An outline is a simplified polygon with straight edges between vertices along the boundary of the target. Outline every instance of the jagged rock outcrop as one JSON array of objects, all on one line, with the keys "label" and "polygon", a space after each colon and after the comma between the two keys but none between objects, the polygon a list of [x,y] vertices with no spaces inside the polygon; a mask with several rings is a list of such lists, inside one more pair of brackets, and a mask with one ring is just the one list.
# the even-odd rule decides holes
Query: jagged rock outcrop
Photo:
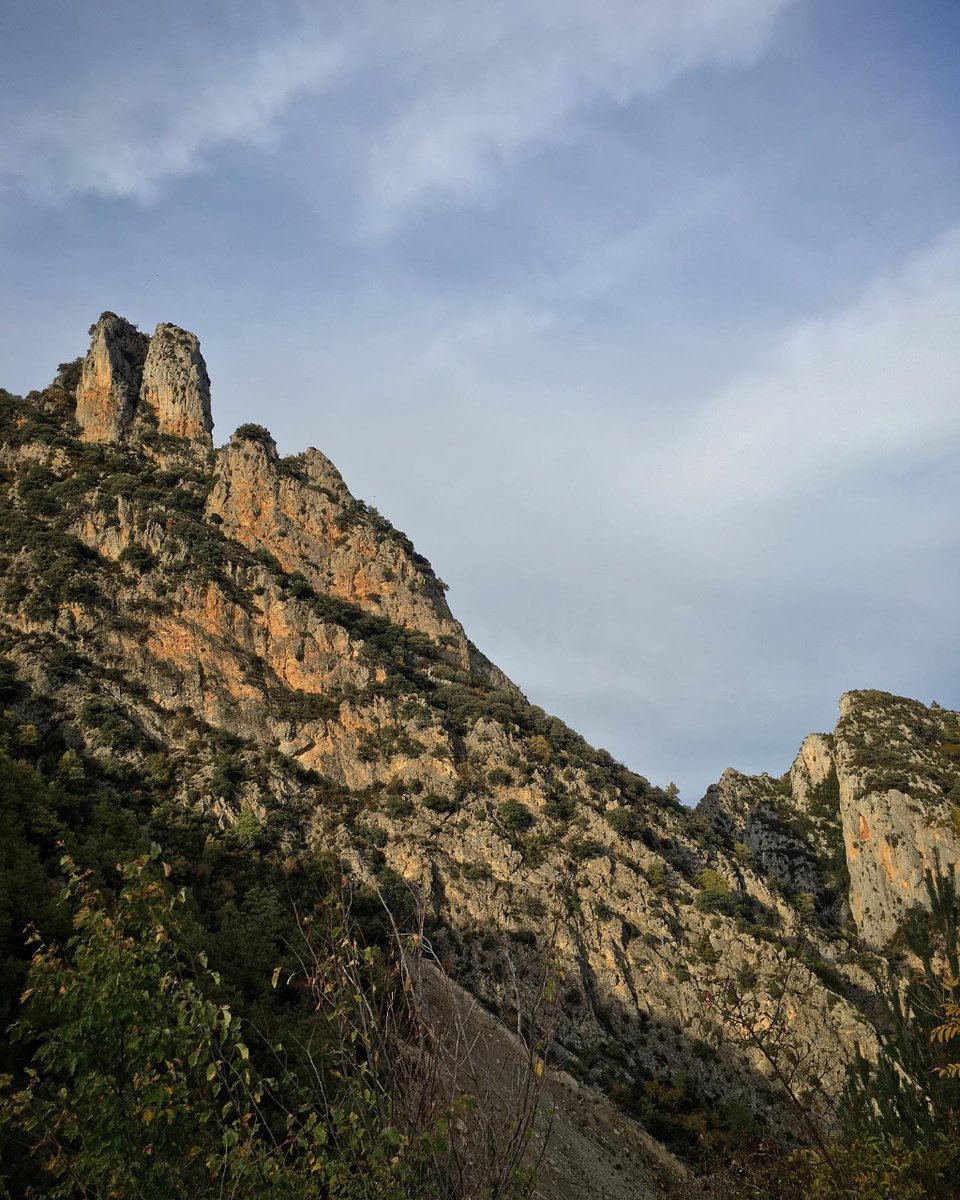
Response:
[{"label": "jagged rock outcrop", "polygon": [[83,440],[90,442],[117,442],[122,440],[129,430],[140,394],[142,375],[149,339],[126,320],[110,312],[104,312],[93,328],[91,344],[83,364],[81,379],[77,389],[77,403],[76,416]]},{"label": "jagged rock outcrop", "polygon": [[212,447],[213,424],[211,412],[210,381],[197,336],[171,324],[163,323],[157,325],[144,361],[140,397],[143,408],[155,416],[159,433]]},{"label": "jagged rock outcrop", "polygon": [[783,780],[728,771],[701,802],[700,811],[713,827],[750,846],[767,872],[796,889],[816,894],[840,888],[860,937],[872,947],[883,947],[894,938],[910,908],[927,903],[924,873],[960,863],[960,716],[938,707],[866,689],[841,696],[840,719],[833,735],[809,734]]},{"label": "jagged rock outcrop", "polygon": [[699,812],[712,826],[726,835],[737,845],[743,846],[762,874],[769,875],[785,884],[795,892],[817,894],[823,887],[820,859],[817,852],[800,830],[790,824],[791,805],[782,782],[766,775],[752,777],[728,768],[717,783],[711,785],[699,806]]},{"label": "jagged rock outcrop", "polygon": [[835,735],[835,761],[850,883],[850,906],[861,937],[879,947],[894,937],[909,908],[928,903],[923,875],[939,862],[944,870],[960,862],[960,718],[957,714],[877,691],[854,691],[841,697],[841,716]]},{"label": "jagged rock outcrop", "polygon": [[236,433],[218,453],[207,511],[225,533],[251,550],[270,553],[286,572],[301,574],[317,592],[332,594],[403,627],[421,632],[439,645],[451,662],[483,682],[512,689],[514,685],[472,645],[448,608],[444,588],[428,561],[416,552],[409,539],[378,513],[353,497],[331,460],[313,447],[290,460],[279,460],[274,442],[261,428]]},{"label": "jagged rock outcrop", "polygon": [[797,756],[790,768],[790,787],[794,802],[801,812],[808,813],[817,803],[818,793],[828,786],[835,772],[834,739],[830,735],[811,733],[804,739]]},{"label": "jagged rock outcrop", "polygon": [[161,323],[150,338],[125,320],[107,311],[93,328],[91,346],[85,358],[77,391],[76,417],[84,442],[141,442],[153,432],[187,440],[207,448],[212,446],[212,423],[209,378],[196,336],[173,325]]}]

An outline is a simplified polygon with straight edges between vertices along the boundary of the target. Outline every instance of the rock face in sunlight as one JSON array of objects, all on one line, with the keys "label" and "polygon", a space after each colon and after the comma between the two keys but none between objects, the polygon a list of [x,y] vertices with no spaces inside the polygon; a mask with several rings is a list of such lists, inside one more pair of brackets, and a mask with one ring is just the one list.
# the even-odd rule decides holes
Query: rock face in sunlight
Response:
[{"label": "rock face in sunlight", "polygon": [[212,446],[213,423],[211,413],[210,382],[197,336],[170,324],[158,324],[150,342],[144,363],[140,396],[143,407],[153,413],[160,433]]},{"label": "rock face in sunlight", "polygon": [[933,870],[938,861],[945,870],[960,861],[960,718],[954,713],[876,691],[854,691],[841,697],[841,719],[833,736],[847,859],[850,875],[849,905],[862,938],[879,947],[895,936],[909,908],[926,902],[924,873]]},{"label": "rock face in sunlight", "polygon": [[[720,1133],[733,1105],[774,1134],[797,1133],[768,1060],[733,1034],[712,997],[751,993],[787,1015],[784,1037],[817,1054],[818,1086],[836,1092],[850,1047],[876,1044],[862,1001],[872,986],[866,970],[921,893],[923,869],[956,861],[960,790],[960,716],[870,691],[847,694],[835,733],[807,737],[793,766],[780,778],[727,771],[693,812],[535,706],[470,642],[429,562],[380,513],[353,497],[334,465],[317,449],[281,459],[266,428],[246,424],[213,454],[210,383],[196,336],[165,323],[150,338],[113,313],[97,322],[74,396],[64,379],[22,400],[0,391],[0,638],[2,653],[32,696],[23,721],[45,710],[73,752],[129,781],[150,778],[156,805],[200,825],[200,847],[242,837],[282,864],[294,851],[331,854],[358,878],[413,891],[430,916],[432,942],[445,969],[497,1019],[516,1027],[518,995],[548,959],[562,998],[549,1065],[599,1090],[673,1149],[688,1151]],[[170,864],[177,881],[193,886],[196,863]]]},{"label": "rock face in sunlight", "polygon": [[700,811],[713,826],[746,845],[768,872],[796,889],[837,905],[839,915],[850,915],[863,942],[880,949],[895,938],[910,908],[927,903],[924,873],[960,863],[960,716],[943,709],[874,690],[849,691],[840,699],[840,719],[833,734],[809,734],[787,776],[780,780],[728,771],[701,802]]},{"label": "rock face in sunlight", "polygon": [[340,598],[404,628],[420,631],[438,645],[452,666],[475,675],[479,681],[508,687],[510,682],[471,645],[461,625],[451,615],[442,585],[426,559],[380,514],[353,498],[334,464],[314,448],[281,463],[270,437],[255,428],[239,431],[217,455],[208,511],[223,533],[250,549],[275,555],[285,572],[302,575],[312,588]]},{"label": "rock face in sunlight", "polygon": [[144,365],[149,339],[128,322],[112,313],[104,313],[93,328],[91,344],[83,364],[81,381],[77,390],[76,416],[83,440],[95,442],[119,442],[129,430],[139,396]]},{"label": "rock face in sunlight", "polygon": [[210,382],[197,337],[171,324],[159,324],[152,338],[140,332],[127,321],[109,312],[103,314],[93,328],[91,345],[84,361],[76,399],[76,417],[83,441],[109,443],[136,441],[152,430],[207,447],[212,446]]}]

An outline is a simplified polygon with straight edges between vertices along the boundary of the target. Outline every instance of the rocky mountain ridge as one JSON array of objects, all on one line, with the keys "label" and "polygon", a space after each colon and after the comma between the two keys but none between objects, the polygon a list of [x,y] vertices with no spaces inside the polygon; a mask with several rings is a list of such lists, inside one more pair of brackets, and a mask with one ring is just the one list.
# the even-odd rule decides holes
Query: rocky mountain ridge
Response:
[{"label": "rocky mountain ridge", "polygon": [[[948,871],[960,860],[960,727],[956,712],[872,690],[847,692],[840,698],[840,719],[832,734],[809,734],[784,780],[743,776],[729,770],[708,792],[698,809],[713,826],[748,846],[767,872],[797,889],[840,904],[841,916],[849,914],[862,941],[878,949],[891,944],[911,907],[925,903],[924,875],[938,867]],[[783,826],[784,799],[794,828]]]},{"label": "rocky mountain ridge", "polygon": [[845,695],[836,732],[808,737],[782,779],[726,772],[693,813],[535,706],[475,648],[449,610],[443,585],[403,533],[351,495],[335,466],[318,450],[282,459],[265,428],[245,425],[214,452],[209,381],[195,335],[161,324],[151,339],[109,312],[98,320],[83,364],[66,364],[54,386],[23,399],[0,393],[0,459],[6,503],[0,526],[0,649],[25,689],[13,709],[18,722],[55,729],[71,752],[128,781],[147,825],[173,819],[195,827],[200,859],[172,862],[174,877],[199,887],[205,859],[226,838],[282,863],[321,848],[388,893],[410,888],[430,914],[433,942],[446,973],[508,1027],[518,1022],[525,987],[550,959],[561,983],[550,1065],[604,1094],[674,1149],[689,1154],[744,1122],[803,1138],[762,1051],[745,1043],[723,995],[748,993],[783,1021],[789,1042],[817,1054],[807,1061],[805,1088],[836,1090],[850,1046],[870,1047],[871,967],[911,903],[922,902],[922,871],[934,861],[956,862],[960,716],[869,691]]}]

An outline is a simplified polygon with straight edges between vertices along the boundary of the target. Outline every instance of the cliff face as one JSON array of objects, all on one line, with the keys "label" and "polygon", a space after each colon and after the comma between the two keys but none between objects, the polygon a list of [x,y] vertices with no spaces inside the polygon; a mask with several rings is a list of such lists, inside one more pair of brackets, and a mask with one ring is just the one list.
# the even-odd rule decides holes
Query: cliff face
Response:
[{"label": "cliff face", "polygon": [[840,805],[850,877],[850,906],[862,938],[878,946],[892,939],[910,906],[926,903],[923,872],[933,870],[938,859],[945,870],[960,861],[960,810],[957,806],[960,799],[960,719],[957,714],[925,706],[918,702],[867,690],[845,694],[841,700],[841,718],[835,734],[835,766],[839,781]]},{"label": "cliff face", "polygon": [[443,587],[426,559],[416,553],[409,539],[373,510],[353,498],[336,468],[322,453],[312,448],[292,460],[280,462],[272,439],[264,435],[235,436],[218,452],[207,512],[224,533],[252,551],[265,552],[276,558],[285,573],[300,575],[317,591],[336,596],[399,626],[421,632],[437,645],[449,663],[492,685],[513,687],[476,649],[448,609]]},{"label": "cliff face", "polygon": [[152,338],[139,332],[128,322],[112,313],[104,313],[91,331],[92,342],[83,364],[81,380],[77,390],[76,418],[83,441],[106,443],[137,442],[150,430],[207,447],[213,446],[209,379],[196,336],[170,324],[159,324]]},{"label": "cliff face", "polygon": [[211,413],[210,382],[197,337],[173,325],[159,323],[150,341],[143,367],[140,395],[141,403],[154,415],[159,433],[211,446],[213,423]]},{"label": "cliff face", "polygon": [[[788,1024],[782,1041],[809,1050],[816,1086],[835,1088],[854,1042],[869,1050],[874,1034],[856,1003],[870,985],[864,953],[842,926],[847,901],[865,939],[878,945],[919,890],[918,874],[939,846],[946,862],[955,851],[949,795],[960,718],[871,693],[851,693],[836,733],[808,738],[787,778],[726,773],[694,814],[536,707],[471,644],[447,605],[444,586],[406,537],[352,495],[334,466],[317,450],[281,460],[266,429],[246,425],[212,456],[209,383],[195,336],[165,324],[149,339],[107,313],[95,328],[75,398],[59,384],[22,400],[0,393],[4,504],[0,518],[0,650],[50,709],[75,751],[130,774],[161,778],[162,808],[198,825],[201,846],[244,832],[264,855],[284,858],[307,847],[335,854],[358,876],[383,882],[405,879],[429,910],[445,969],[505,1021],[516,1024],[517,990],[551,958],[564,997],[550,1062],[605,1092],[681,1149],[712,1135],[732,1103],[781,1129],[790,1119],[770,1083],[770,1064],[733,1034],[717,996],[750,992]],[[883,751],[901,764],[884,775],[870,757]],[[188,883],[193,863],[171,866]]]},{"label": "cliff face", "polygon": [[125,436],[131,424],[139,396],[144,365],[149,339],[126,321],[112,313],[104,313],[93,328],[91,345],[83,364],[82,377],[77,390],[76,416],[83,440],[97,442],[118,442]]},{"label": "cliff face", "polygon": [[751,846],[769,872],[797,889],[846,906],[862,940],[873,947],[885,947],[895,936],[910,908],[927,903],[924,875],[939,866],[947,871],[960,859],[960,718],[956,713],[876,691],[853,691],[840,698],[840,719],[833,735],[809,734],[784,780],[742,776],[729,771],[701,802],[700,811],[712,824]]}]

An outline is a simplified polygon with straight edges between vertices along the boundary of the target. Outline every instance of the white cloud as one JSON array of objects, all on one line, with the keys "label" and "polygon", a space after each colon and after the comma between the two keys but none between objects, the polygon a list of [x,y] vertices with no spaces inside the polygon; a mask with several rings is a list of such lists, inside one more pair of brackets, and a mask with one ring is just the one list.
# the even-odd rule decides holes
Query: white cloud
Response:
[{"label": "white cloud", "polygon": [[65,95],[61,104],[33,109],[8,125],[0,158],[0,181],[48,201],[84,194],[151,202],[175,181],[199,169],[212,152],[231,145],[268,146],[277,138],[283,116],[296,96],[323,88],[337,69],[338,48],[288,37],[261,47],[237,48],[228,56],[213,54],[200,70],[192,55],[169,54],[144,63],[140,71],[128,62],[112,70],[98,69],[80,81],[76,95]]},{"label": "white cloud", "polygon": [[960,376],[960,226],[896,271],[874,282],[860,300],[837,313],[797,324],[783,332],[753,369],[716,394],[705,398],[696,414],[677,423],[660,445],[649,465],[661,485],[669,487],[700,520],[776,501],[886,460],[903,465],[926,454],[939,453],[945,441],[960,438],[960,407],[957,403],[957,381]]},{"label": "white cloud", "polygon": [[957,663],[952,639],[957,586],[955,464],[960,448],[960,233],[958,228],[878,278],[847,306],[770,334],[766,349],[736,379],[674,409],[662,397],[639,393],[632,411],[597,382],[603,349],[567,354],[550,327],[546,354],[536,318],[504,324],[478,310],[413,369],[404,338],[389,353],[352,347],[335,391],[360,395],[381,436],[338,427],[328,447],[351,483],[407,529],[452,585],[451,602],[473,636],[534,698],[660,781],[676,776],[693,800],[724,766],[782,771],[808,729],[832,727],[839,692],[864,685],[926,696],[935,665]]},{"label": "white cloud", "polygon": [[412,209],[435,200],[480,201],[504,169],[537,146],[565,138],[598,106],[617,106],[663,88],[685,72],[706,64],[747,64],[767,45],[776,16],[794,0],[605,0],[588,5],[579,0],[489,0],[482,5],[466,0],[381,0],[337,11],[289,5],[268,28],[257,8],[247,11],[248,34],[238,16],[222,41],[187,10],[171,15],[165,40],[142,40],[134,23],[92,28],[58,67],[60,78],[21,97],[10,96],[0,171],[8,189],[48,200],[84,193],[150,202],[178,179],[201,168],[218,149],[233,146],[264,148],[282,136],[297,99],[311,95],[314,115],[297,125],[297,154],[320,164],[334,151],[347,153],[355,165],[360,223],[367,233],[385,234]]},{"label": "white cloud", "polygon": [[741,65],[752,62],[766,45],[775,19],[793,0],[660,0],[639,5],[633,0],[607,0],[586,6],[579,0],[555,0],[517,4],[509,0],[491,0],[486,4],[420,4],[419,36],[410,36],[407,7],[391,32],[405,57],[405,72],[415,77],[418,85],[400,98],[396,112],[376,133],[366,170],[365,225],[371,233],[387,231],[408,209],[438,197],[457,200],[481,198],[503,168],[531,148],[575,136],[576,124],[599,105],[622,105],[663,88],[685,72],[706,64]]}]

